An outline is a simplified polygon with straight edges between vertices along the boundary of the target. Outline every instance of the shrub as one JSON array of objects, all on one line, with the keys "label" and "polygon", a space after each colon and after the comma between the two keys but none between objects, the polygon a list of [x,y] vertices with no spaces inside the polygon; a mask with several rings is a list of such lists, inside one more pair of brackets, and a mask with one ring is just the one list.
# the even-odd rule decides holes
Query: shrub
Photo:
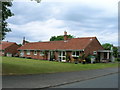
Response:
[{"label": "shrub", "polygon": [[116,58],[115,60],[119,62],[120,62],[120,58]]},{"label": "shrub", "polygon": [[88,55],[85,59],[87,63],[91,63],[91,55]]}]

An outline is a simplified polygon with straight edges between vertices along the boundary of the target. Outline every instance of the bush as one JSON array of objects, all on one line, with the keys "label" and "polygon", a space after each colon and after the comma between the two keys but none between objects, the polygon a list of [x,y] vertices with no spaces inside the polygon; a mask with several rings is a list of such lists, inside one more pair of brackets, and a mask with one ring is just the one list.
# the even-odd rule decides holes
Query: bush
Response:
[{"label": "bush", "polygon": [[91,55],[88,55],[85,59],[87,63],[91,63]]},{"label": "bush", "polygon": [[116,58],[115,60],[119,62],[120,62],[120,58]]}]

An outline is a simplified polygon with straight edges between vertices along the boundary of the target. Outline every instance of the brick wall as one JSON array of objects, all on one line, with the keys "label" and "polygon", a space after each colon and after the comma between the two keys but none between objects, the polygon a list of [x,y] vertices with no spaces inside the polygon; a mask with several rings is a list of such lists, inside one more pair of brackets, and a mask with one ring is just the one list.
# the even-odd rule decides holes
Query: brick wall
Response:
[{"label": "brick wall", "polygon": [[[24,52],[24,56],[22,56],[28,58],[37,59],[46,60],[48,57],[48,55],[42,56],[40,55],[40,51],[37,51],[37,55],[34,55],[34,50],[30,50],[30,55],[27,55],[27,50],[22,51]],[[19,52],[19,57],[20,55],[20,50]]]},{"label": "brick wall", "polygon": [[18,50],[17,50],[20,46],[15,43],[5,49],[4,52],[5,54],[10,53],[13,55],[17,54],[18,52]]},{"label": "brick wall", "polygon": [[93,55],[93,52],[99,50],[105,50],[103,48],[97,39],[94,39],[85,49],[84,51],[85,55],[86,56],[90,54]]}]

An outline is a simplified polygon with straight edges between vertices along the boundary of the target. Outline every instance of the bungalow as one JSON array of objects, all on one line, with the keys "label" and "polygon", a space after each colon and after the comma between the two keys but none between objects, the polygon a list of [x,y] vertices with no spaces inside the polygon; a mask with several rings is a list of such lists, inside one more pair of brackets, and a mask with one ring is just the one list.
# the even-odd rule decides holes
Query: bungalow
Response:
[{"label": "bungalow", "polygon": [[[86,56],[91,55],[98,55],[98,54],[102,56],[99,56],[99,61],[103,60],[104,59],[110,59],[110,52],[106,51],[108,52],[104,52],[104,50],[100,43],[99,42],[96,37],[91,37],[75,38],[69,39],[67,35],[67,33],[65,30],[64,35],[64,40],[58,41],[52,41],[42,42],[38,42],[24,43],[24,45],[19,48],[18,49],[20,58],[21,57],[31,58],[35,59],[50,60],[51,60],[51,59],[59,61],[65,61],[65,63],[68,58],[70,61],[74,61],[74,57],[78,57],[84,55]],[[25,42],[25,40],[22,41]],[[105,53],[105,55],[103,54]]]},{"label": "bungalow", "polygon": [[1,41],[0,44],[0,56],[16,56],[14,55],[18,54],[18,50],[17,50],[20,46],[13,42],[3,41]]}]

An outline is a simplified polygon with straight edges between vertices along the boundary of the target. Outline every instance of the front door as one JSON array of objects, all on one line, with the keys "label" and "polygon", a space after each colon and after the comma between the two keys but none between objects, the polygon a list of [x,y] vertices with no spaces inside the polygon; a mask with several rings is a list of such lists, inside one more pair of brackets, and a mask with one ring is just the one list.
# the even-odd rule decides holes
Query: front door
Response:
[{"label": "front door", "polygon": [[54,58],[54,53],[55,52],[51,51],[49,53],[49,60],[52,61],[56,58]]},{"label": "front door", "polygon": [[66,52],[64,51],[59,51],[59,56],[58,56],[60,61],[65,62],[66,62]]}]

